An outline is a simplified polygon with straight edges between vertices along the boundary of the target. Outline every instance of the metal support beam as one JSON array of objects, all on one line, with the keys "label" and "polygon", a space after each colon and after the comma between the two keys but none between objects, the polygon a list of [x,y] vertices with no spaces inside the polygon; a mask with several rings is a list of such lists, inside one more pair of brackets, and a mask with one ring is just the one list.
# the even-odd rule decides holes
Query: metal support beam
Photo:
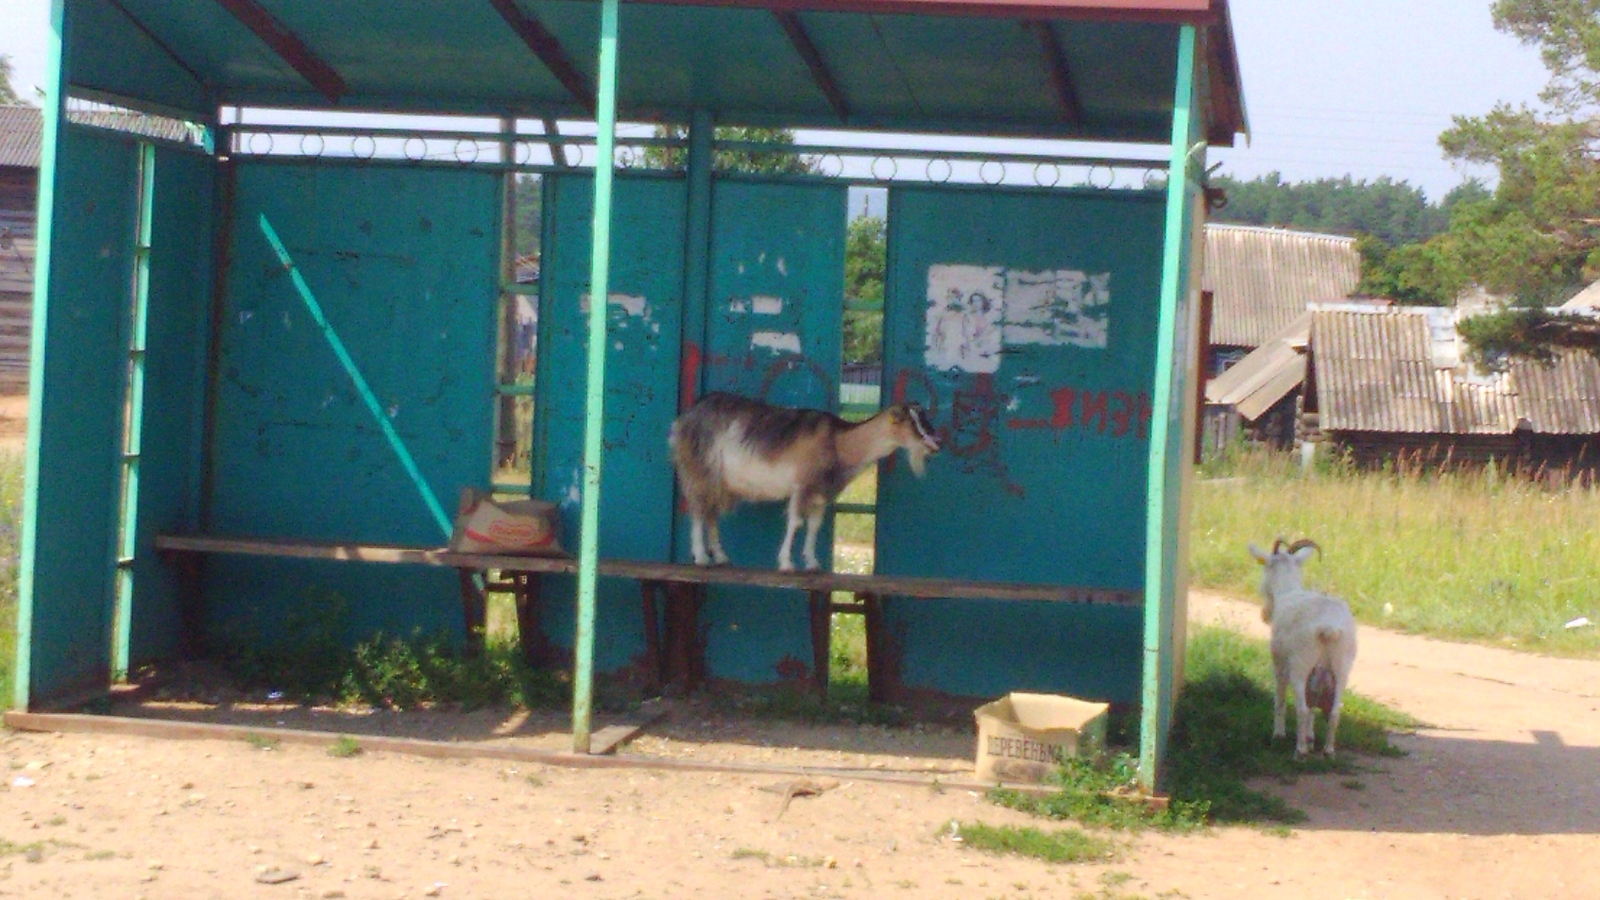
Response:
[{"label": "metal support beam", "polygon": [[315,55],[307,45],[254,0],[213,0],[243,24],[298,73],[331,103],[336,103],[348,90],[346,83],[335,69]]},{"label": "metal support beam", "polygon": [[1024,23],[1024,27],[1038,39],[1058,106],[1065,120],[1072,125],[1081,125],[1084,117],[1083,109],[1069,68],[1055,32],[1048,22],[1031,20]]},{"label": "metal support beam", "polygon": [[541,22],[525,13],[514,0],[488,0],[517,35],[566,89],[586,112],[592,116],[597,114],[597,102],[594,89],[584,75],[575,66],[555,36]]},{"label": "metal support beam", "polygon": [[32,707],[32,661],[34,638],[35,579],[38,559],[40,502],[42,489],[41,452],[45,378],[45,354],[49,341],[49,325],[52,314],[58,314],[51,305],[50,280],[56,213],[56,196],[61,181],[58,169],[61,136],[67,119],[65,107],[68,63],[67,29],[70,23],[64,0],[51,0],[50,26],[46,34],[46,93],[43,99],[33,300],[31,323],[27,440],[24,462],[24,484],[18,553],[16,643],[11,704],[22,711]]},{"label": "metal support beam", "polygon": [[192,66],[169,45],[157,35],[142,21],[135,16],[118,0],[108,0],[111,6],[124,16],[131,25],[148,39],[197,84],[203,88],[207,86],[205,80],[196,69]]},{"label": "metal support beam", "polygon": [[1172,429],[1182,425],[1172,421],[1184,398],[1174,396],[1177,320],[1179,308],[1189,284],[1184,255],[1188,245],[1189,144],[1195,111],[1196,28],[1188,25],[1181,27],[1176,66],[1176,83],[1167,188],[1160,299],[1158,313],[1147,480],[1141,726],[1139,778],[1144,789],[1155,790],[1166,745],[1167,706],[1175,699],[1164,682],[1163,653],[1173,651],[1169,638],[1175,600],[1169,587],[1175,584],[1170,570],[1179,563],[1168,551],[1167,529],[1182,526],[1169,511],[1173,506],[1171,494],[1179,488],[1169,483]]},{"label": "metal support beam", "polygon": [[[565,145],[559,138],[560,134],[557,120],[551,117],[547,117],[540,120],[545,134],[549,137],[548,144],[554,164],[563,168],[569,169],[573,167],[566,154]],[[581,159],[581,146],[579,150]]]},{"label": "metal support beam", "polygon": [[595,167],[587,355],[587,368],[576,631],[574,639],[573,752],[588,754],[591,739],[594,638],[598,568],[598,533],[603,445],[605,373],[609,284],[609,260],[614,172],[618,51],[618,0],[602,0],[597,101],[597,157]]},{"label": "metal support beam", "polygon": [[844,95],[796,12],[792,10],[773,10],[773,15],[785,32],[791,44],[810,70],[813,79],[826,98],[841,123],[847,122],[851,111]]}]

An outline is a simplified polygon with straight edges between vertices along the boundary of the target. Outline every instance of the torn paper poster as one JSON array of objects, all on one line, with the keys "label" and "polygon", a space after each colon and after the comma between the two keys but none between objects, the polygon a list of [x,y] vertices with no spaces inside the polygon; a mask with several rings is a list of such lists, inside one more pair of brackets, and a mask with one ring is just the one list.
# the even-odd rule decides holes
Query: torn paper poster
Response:
[{"label": "torn paper poster", "polygon": [[927,297],[925,362],[930,368],[992,374],[997,372],[1004,347],[1030,345],[1063,346],[1104,349],[1109,341],[1110,273],[1089,273],[1067,269],[1036,272],[1014,270],[996,266],[936,265],[929,267]]}]

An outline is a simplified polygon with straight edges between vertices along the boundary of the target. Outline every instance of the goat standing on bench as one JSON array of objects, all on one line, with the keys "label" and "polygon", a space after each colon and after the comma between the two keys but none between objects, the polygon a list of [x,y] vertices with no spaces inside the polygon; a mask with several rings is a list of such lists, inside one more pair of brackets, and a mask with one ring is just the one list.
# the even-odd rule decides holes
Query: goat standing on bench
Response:
[{"label": "goat standing on bench", "polygon": [[821,569],[815,551],[817,530],[827,505],[860,473],[899,448],[905,450],[914,474],[922,476],[925,457],[941,448],[925,413],[915,405],[897,404],[860,423],[850,423],[825,411],[780,407],[716,391],[701,398],[673,422],[668,442],[692,523],[691,548],[695,565],[728,564],[721,542],[718,520],[741,501],[788,501],[786,535],[777,555],[779,571],[793,571],[792,543],[803,516],[807,526],[803,555],[806,570]]}]

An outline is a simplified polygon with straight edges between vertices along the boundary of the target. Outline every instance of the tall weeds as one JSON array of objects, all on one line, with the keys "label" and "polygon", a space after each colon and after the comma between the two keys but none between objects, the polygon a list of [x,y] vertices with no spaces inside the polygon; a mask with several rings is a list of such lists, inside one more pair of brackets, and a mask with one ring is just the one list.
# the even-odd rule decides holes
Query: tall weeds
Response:
[{"label": "tall weeds", "polygon": [[1553,488],[1543,479],[1489,469],[1448,468],[1441,470],[1402,465],[1375,472],[1359,470],[1338,460],[1324,462],[1302,474],[1296,458],[1263,451],[1245,451],[1207,467],[1196,487],[1190,546],[1194,586],[1254,597],[1260,573],[1244,549],[1249,540],[1263,545],[1278,536],[1315,538],[1326,553],[1307,567],[1307,583],[1345,597],[1360,620],[1396,629],[1568,656],[1600,656],[1600,627],[1564,627],[1580,617],[1600,619],[1600,490],[1591,485]]}]

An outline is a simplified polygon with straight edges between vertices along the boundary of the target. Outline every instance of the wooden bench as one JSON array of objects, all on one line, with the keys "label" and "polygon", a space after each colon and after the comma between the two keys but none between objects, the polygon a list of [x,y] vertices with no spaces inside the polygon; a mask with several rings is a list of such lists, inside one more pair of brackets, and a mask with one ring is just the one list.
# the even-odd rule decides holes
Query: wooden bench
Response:
[{"label": "wooden bench", "polygon": [[[813,678],[818,693],[827,695],[832,614],[838,612],[863,614],[866,626],[869,692],[873,700],[885,700],[887,686],[899,677],[891,669],[881,602],[884,597],[1018,600],[1126,606],[1143,604],[1140,592],[986,581],[719,567],[613,559],[598,561],[598,575],[635,580],[640,584],[645,629],[647,674],[657,685],[678,684],[688,690],[705,683],[705,672],[698,623],[707,585],[716,584],[799,590],[809,594]],[[451,567],[458,570],[469,651],[481,650],[486,618],[485,591],[508,591],[515,597],[521,653],[530,665],[545,666],[553,660],[539,624],[541,578],[546,574],[576,575],[577,559],[451,552],[448,548],[188,535],[157,536],[154,549],[177,564],[191,598],[199,598],[200,561],[215,554]],[[185,624],[191,636],[199,633],[196,610]],[[833,602],[835,591],[854,595],[854,602]]]}]

